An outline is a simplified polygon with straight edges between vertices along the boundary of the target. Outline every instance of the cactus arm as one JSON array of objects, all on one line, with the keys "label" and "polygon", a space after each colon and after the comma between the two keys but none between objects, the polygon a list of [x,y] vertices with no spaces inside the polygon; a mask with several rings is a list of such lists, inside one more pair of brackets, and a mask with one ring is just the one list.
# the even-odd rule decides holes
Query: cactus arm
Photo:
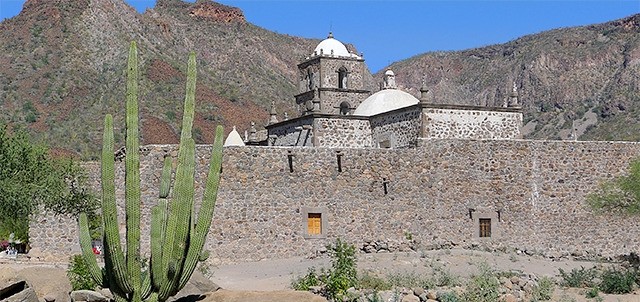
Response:
[{"label": "cactus arm", "polygon": [[167,201],[161,198],[158,205],[154,206],[152,210],[151,227],[151,259],[150,266],[153,283],[154,288],[159,289],[164,282],[166,282],[166,271],[163,267],[162,260],[164,238],[166,230],[165,230],[167,218]]},{"label": "cactus arm", "polygon": [[191,227],[194,191],[195,147],[192,137],[192,125],[195,112],[195,91],[197,75],[195,53],[191,52],[189,56],[187,71],[187,79],[180,145],[178,156],[178,167],[177,167],[173,201],[171,202],[169,211],[171,214],[168,219],[166,230],[164,248],[162,252],[163,260],[162,259],[163,268],[167,275],[167,282],[163,283],[159,291],[159,300],[164,301],[170,296],[175,294],[175,289],[180,280],[182,264],[184,260],[187,241]]},{"label": "cactus arm", "polygon": [[114,153],[113,120],[111,115],[106,115],[105,120],[103,139],[102,161],[101,174],[102,198],[102,208],[104,232],[105,260],[112,264],[108,270],[112,272],[113,280],[108,280],[111,287],[117,286],[122,291],[126,293],[131,292],[132,288],[127,275],[125,262],[121,247],[119,232],[115,194],[115,170]]},{"label": "cactus arm", "polygon": [[141,285],[141,298],[143,301],[148,299],[147,298],[151,295],[153,289],[150,270],[146,270],[148,271],[143,272]]},{"label": "cactus arm", "polygon": [[171,213],[167,227],[167,239],[164,247],[172,246],[170,251],[165,249],[163,252],[163,257],[168,263],[168,282],[161,287],[159,299],[163,300],[172,295],[180,277],[189,235],[191,214],[193,209],[194,185],[195,155],[195,142],[190,137],[181,142],[175,185],[174,198],[171,204]]},{"label": "cactus arm", "polygon": [[213,148],[210,160],[206,186],[196,224],[195,232],[191,234],[190,245],[185,262],[185,266],[178,286],[178,290],[184,287],[190,278],[196,266],[202,251],[205,242],[206,236],[210,228],[215,206],[220,177],[220,172],[222,161],[223,139],[223,126],[217,126]]},{"label": "cactus arm", "polygon": [[189,56],[187,72],[187,79],[185,100],[183,112],[182,128],[181,133],[181,143],[185,141],[185,139],[192,137],[192,126],[194,118],[195,110],[195,95],[197,75],[196,68],[196,62],[195,53],[191,52]]},{"label": "cactus arm", "polygon": [[132,301],[140,301],[141,276],[140,251],[140,187],[139,140],[138,117],[138,102],[137,97],[138,83],[137,48],[135,42],[131,42],[128,64],[128,76],[126,98],[126,147],[127,153],[125,159],[125,184],[126,232],[127,258],[126,258],[128,274],[133,288],[133,294]]},{"label": "cactus arm", "polygon": [[104,287],[102,271],[97,262],[94,254],[92,249],[90,231],[89,232],[88,218],[86,213],[81,213],[78,221],[79,223],[80,243],[83,257],[88,267],[90,274],[94,280],[99,286]]},{"label": "cactus arm", "polygon": [[150,262],[152,282],[154,288],[159,289],[162,283],[166,282],[166,267],[163,267],[162,256],[166,230],[167,220],[168,194],[169,196],[172,168],[172,159],[167,155],[164,160],[160,188],[158,204],[152,208],[151,229],[151,258]]}]

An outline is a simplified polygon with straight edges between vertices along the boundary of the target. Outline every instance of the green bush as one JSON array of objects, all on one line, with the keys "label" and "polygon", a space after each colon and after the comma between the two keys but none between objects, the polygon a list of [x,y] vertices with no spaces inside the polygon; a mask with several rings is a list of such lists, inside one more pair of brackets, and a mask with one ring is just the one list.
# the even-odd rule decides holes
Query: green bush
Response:
[{"label": "green bush", "polygon": [[471,302],[493,302],[498,301],[500,295],[499,288],[499,280],[491,269],[486,265],[480,265],[480,274],[473,276],[467,285],[466,291],[462,294],[462,301]]},{"label": "green bush", "polygon": [[592,287],[595,285],[593,281],[597,276],[597,270],[594,268],[587,269],[581,266],[580,269],[573,269],[567,273],[562,269],[558,269],[563,280],[561,284],[563,286],[579,288],[582,287]]},{"label": "green bush", "polygon": [[601,291],[607,294],[626,294],[632,292],[635,283],[636,277],[636,272],[629,270],[625,270],[610,269],[603,271],[600,277],[601,281],[598,287]]},{"label": "green bush", "polygon": [[326,286],[328,298],[333,299],[344,297],[346,294],[347,289],[357,286],[358,279],[357,276],[357,266],[354,246],[337,239],[335,245],[328,245],[328,252],[331,259],[332,267],[327,276]]},{"label": "green bush", "polygon": [[291,284],[291,288],[295,290],[304,291],[308,291],[311,287],[320,285],[320,278],[316,271],[314,266],[308,269],[307,274],[301,277],[294,279]]},{"label": "green bush", "polygon": [[438,296],[438,301],[443,302],[462,302],[461,298],[454,292],[452,291],[448,291],[450,292],[446,292],[438,293],[437,298]]},{"label": "green bush", "polygon": [[533,289],[531,301],[546,301],[550,300],[554,290],[555,285],[553,280],[550,278],[545,276],[538,280],[538,286]]},{"label": "green bush", "polygon": [[434,282],[436,286],[443,287],[451,287],[458,286],[460,285],[460,281],[458,277],[452,274],[449,270],[445,270],[444,268],[437,268],[433,270],[435,275],[434,278]]},{"label": "green bush", "polygon": [[358,288],[363,289],[371,289],[376,291],[387,290],[391,290],[391,284],[382,278],[367,272],[358,277]]},{"label": "green bush", "polygon": [[335,244],[327,246],[329,255],[331,258],[331,269],[327,270],[321,270],[319,274],[315,272],[315,268],[311,267],[306,275],[292,281],[291,287],[296,290],[307,290],[312,286],[324,286],[324,294],[329,300],[340,301],[348,296],[347,291],[351,286],[355,288],[358,284],[357,269],[355,250],[354,246],[337,239]]},{"label": "green bush", "polygon": [[91,276],[89,269],[82,255],[75,255],[71,257],[70,265],[67,270],[67,276],[71,284],[73,290],[95,290],[97,285]]},{"label": "green bush", "polygon": [[599,296],[599,293],[598,288],[594,288],[596,287],[592,288],[591,288],[587,291],[585,296],[588,298],[595,298]]}]

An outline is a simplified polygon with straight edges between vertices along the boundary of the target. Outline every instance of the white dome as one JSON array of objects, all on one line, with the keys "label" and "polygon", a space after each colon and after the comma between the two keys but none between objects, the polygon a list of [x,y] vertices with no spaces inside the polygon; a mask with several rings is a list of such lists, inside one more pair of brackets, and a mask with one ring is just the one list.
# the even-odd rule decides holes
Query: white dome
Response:
[{"label": "white dome", "polygon": [[370,96],[366,99],[357,107],[353,113],[353,115],[368,116],[373,116],[382,113],[414,105],[419,103],[419,100],[410,94],[396,89],[384,89]]},{"label": "white dome", "polygon": [[316,47],[314,51],[315,56],[320,54],[329,56],[329,55],[345,57],[358,57],[358,56],[349,52],[346,47],[343,43],[333,38],[333,35],[330,33],[327,39],[320,42]]},{"label": "white dome", "polygon": [[236,130],[235,125],[232,130],[229,134],[225,141],[224,146],[245,146],[244,142],[239,134]]}]

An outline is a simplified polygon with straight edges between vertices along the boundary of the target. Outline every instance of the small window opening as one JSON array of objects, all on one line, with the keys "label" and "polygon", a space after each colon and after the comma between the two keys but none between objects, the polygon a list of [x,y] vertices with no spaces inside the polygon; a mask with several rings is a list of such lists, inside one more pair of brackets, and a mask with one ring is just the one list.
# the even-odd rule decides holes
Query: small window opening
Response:
[{"label": "small window opening", "polygon": [[345,101],[340,104],[340,114],[343,115],[349,115],[351,110],[350,105],[349,103]]},{"label": "small window opening", "polygon": [[288,160],[289,171],[290,173],[294,172],[293,167],[293,159],[294,155],[290,153],[292,152],[290,150],[288,156],[287,154]]},{"label": "small window opening", "polygon": [[379,142],[379,147],[382,148],[388,149],[392,147],[391,146],[390,140],[383,140]]},{"label": "small window opening", "polygon": [[388,193],[388,187],[389,181],[385,178],[383,178],[383,186],[384,194],[387,195]]},{"label": "small window opening", "polygon": [[307,221],[308,231],[308,235],[321,235],[322,233],[322,214],[320,213],[308,213]]},{"label": "small window opening", "polygon": [[348,83],[348,73],[346,68],[345,67],[341,67],[338,71],[338,88],[343,89],[347,89]]},{"label": "small window opening", "polygon": [[342,172],[342,158],[343,154],[339,151],[338,150],[336,155],[337,159],[338,172]]},{"label": "small window opening", "polygon": [[479,237],[491,237],[491,219],[489,218],[480,218],[479,221]]}]

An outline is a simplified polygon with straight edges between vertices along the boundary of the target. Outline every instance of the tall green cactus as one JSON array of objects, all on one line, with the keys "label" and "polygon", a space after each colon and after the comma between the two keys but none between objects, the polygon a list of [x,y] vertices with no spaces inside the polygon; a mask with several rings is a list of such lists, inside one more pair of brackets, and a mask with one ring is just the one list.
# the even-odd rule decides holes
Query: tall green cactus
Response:
[{"label": "tall green cactus", "polygon": [[86,214],[81,214],[79,219],[80,239],[81,247],[92,276],[99,285],[109,288],[118,302],[131,301],[165,301],[184,287],[194,271],[203,249],[207,233],[210,227],[217,194],[222,156],[222,126],[217,127],[204,196],[197,217],[194,208],[195,143],[191,135],[194,112],[196,75],[195,54],[191,53],[189,57],[186,93],[181,138],[178,154],[178,162],[172,199],[169,198],[172,160],[169,156],[165,158],[160,186],[158,204],[152,208],[151,227],[151,256],[148,270],[141,271],[142,264],[140,256],[140,177],[137,88],[137,45],[132,41],[129,54],[126,111],[125,207],[126,211],[126,252],[122,251],[119,233],[115,192],[113,120],[109,114],[105,118],[102,159],[102,209],[104,233],[103,237],[105,266],[101,269],[92,252],[90,236]]}]

